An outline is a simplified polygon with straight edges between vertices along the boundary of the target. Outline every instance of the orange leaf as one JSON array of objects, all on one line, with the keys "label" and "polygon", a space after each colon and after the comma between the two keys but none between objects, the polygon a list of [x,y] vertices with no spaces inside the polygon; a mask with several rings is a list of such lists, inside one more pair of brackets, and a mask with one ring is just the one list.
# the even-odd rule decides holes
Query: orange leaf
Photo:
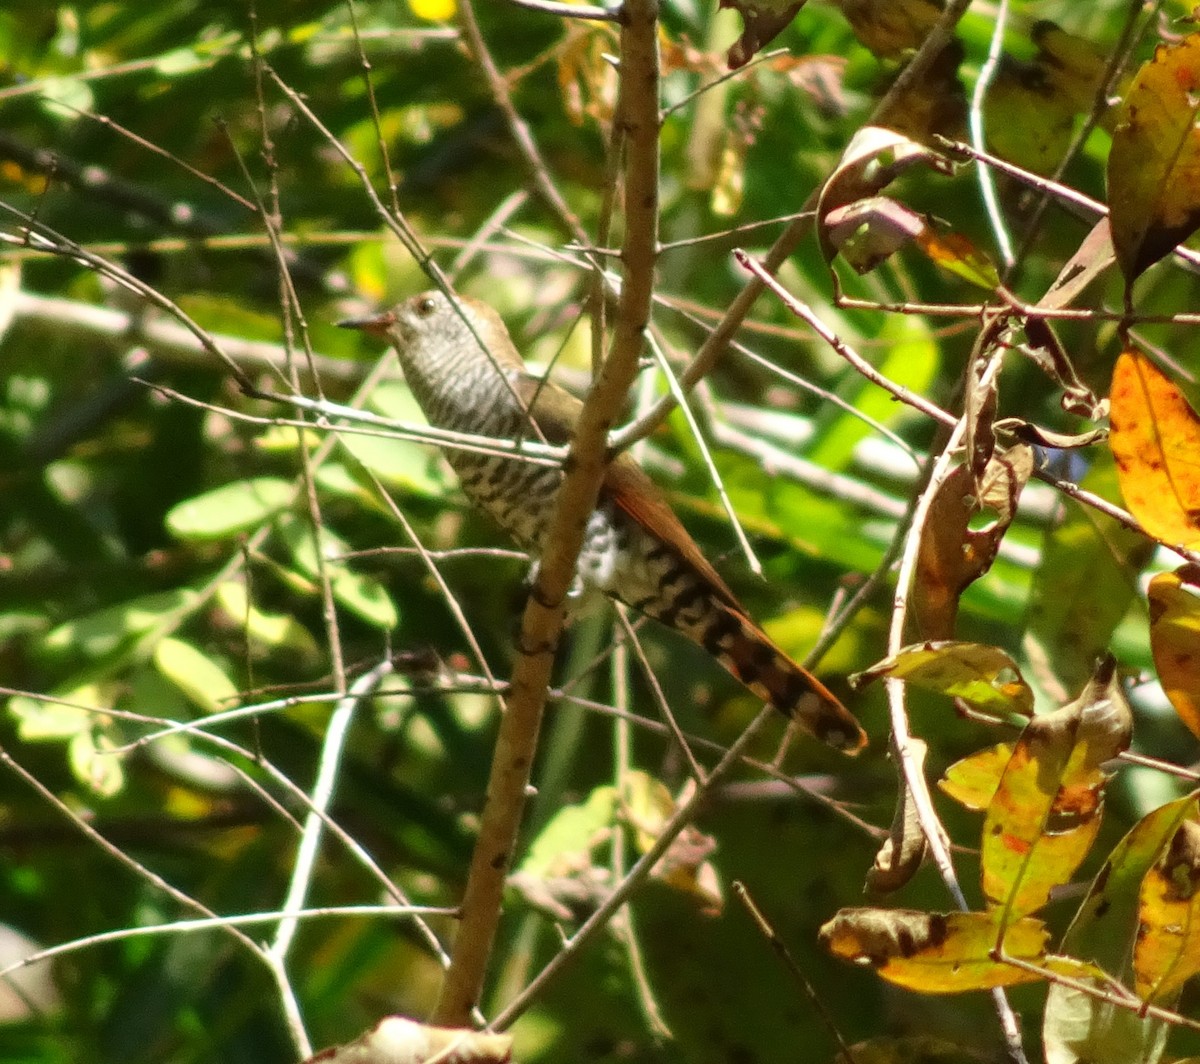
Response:
[{"label": "orange leaf", "polygon": [[1200,224],[1200,134],[1195,125],[1200,105],[1200,34],[1192,33],[1173,45],[1159,44],[1153,58],[1140,69],[1129,88],[1113,137],[1108,162],[1108,194],[1113,241],[1119,263],[1128,283],[1186,239]]},{"label": "orange leaf", "polygon": [[1200,546],[1200,420],[1176,386],[1141,353],[1130,349],[1118,358],[1113,375],[1110,399],[1111,449],[1116,461],[1121,492],[1131,512],[1152,536],[1171,545]]}]

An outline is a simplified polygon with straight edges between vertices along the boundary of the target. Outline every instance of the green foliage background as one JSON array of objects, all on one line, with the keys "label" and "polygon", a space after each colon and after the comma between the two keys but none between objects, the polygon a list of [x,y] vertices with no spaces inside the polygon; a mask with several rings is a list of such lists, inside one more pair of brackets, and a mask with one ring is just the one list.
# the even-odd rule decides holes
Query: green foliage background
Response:
[{"label": "green foliage background", "polygon": [[[270,912],[282,904],[305,806],[279,780],[310,787],[334,696],[332,642],[353,674],[393,651],[476,675],[463,634],[417,556],[378,550],[410,543],[383,488],[429,550],[498,546],[496,530],[467,509],[433,450],[415,443],[348,438],[331,452],[314,486],[322,528],[336,539],[336,627],[322,611],[295,431],[263,425],[280,407],[241,395],[220,363],[96,329],[87,307],[145,308],[89,264],[7,243],[0,314],[0,682],[15,698],[0,727],[0,919],[44,947],[192,915],[63,816],[67,808],[118,849],[219,914]],[[16,0],[0,13],[0,229],[19,235],[21,212],[137,276],[217,335],[278,345],[301,337],[347,372],[324,378],[325,395],[344,402],[381,352],[333,322],[424,288],[420,269],[387,232],[354,172],[254,63],[261,55],[387,195],[381,133],[402,211],[444,268],[479,238],[454,283],[500,309],[523,351],[578,384],[588,365],[588,335],[577,319],[589,277],[557,219],[538,198],[483,78],[451,28],[395,4],[209,3],[44,5]],[[798,657],[815,641],[831,599],[876,569],[897,532],[936,428],[867,384],[767,297],[738,338],[792,378],[730,353],[713,376],[701,420],[736,425],[826,475],[822,488],[740,446],[715,447],[714,461],[767,576],[750,575],[682,415],[652,439],[645,461],[756,616]],[[745,280],[728,251],[761,252],[830,172],[896,66],[865,49],[835,6],[811,4],[779,39],[797,61],[761,63],[672,112],[663,127],[662,228],[663,253],[657,323],[683,361]],[[646,966],[641,995],[619,935],[585,952],[515,1026],[519,1060],[827,1060],[836,1050],[830,1034],[736,903],[705,917],[694,900],[654,883],[638,896],[631,924]],[[992,1053],[1000,1040],[989,998],[917,999],[820,953],[814,932],[838,907],[854,904],[894,800],[882,698],[872,689],[852,700],[874,743],[853,765],[803,741],[784,764],[823,800],[778,787],[715,797],[702,819],[722,884],[745,880],[849,1041],[917,1031]],[[177,931],[71,948],[54,961],[55,1003],[0,1026],[0,1058],[13,1061],[282,1061],[295,1059],[271,973],[225,932]],[[495,706],[476,686],[427,688],[410,675],[360,709],[338,777],[333,816],[418,903],[449,906],[458,899],[489,761]],[[1022,636],[1109,614],[1122,666],[1149,669],[1137,544],[1116,555],[1093,518],[1041,489],[991,573],[965,595],[958,635],[1022,652]],[[409,920],[338,916],[305,923],[287,969],[314,1046],[349,1040],[384,1013],[428,1014],[440,969]],[[608,178],[605,125],[571,113],[559,75],[565,49],[561,19],[482,1],[477,17],[496,60],[562,194],[594,235]],[[836,308],[814,240],[787,262],[779,277],[888,376],[952,410],[976,330],[968,320]],[[552,707],[528,834],[614,776],[612,720],[567,701]],[[647,627],[646,652],[684,729],[727,744],[758,707],[697,650]],[[508,675],[525,561],[470,553],[444,561],[443,574],[497,676]],[[662,9],[665,38],[708,57],[665,78],[668,106],[714,78],[738,18],[680,0]],[[490,1014],[561,947],[553,922],[513,897],[497,952]],[[847,293],[878,301],[974,302],[977,292],[908,252],[863,279],[838,266]],[[990,249],[974,170],[947,177],[920,171],[901,180],[901,197]],[[1031,21],[1050,17],[1103,52],[1116,41],[1128,4],[1014,3],[1009,52],[1028,58]],[[576,622],[558,674],[576,696],[612,704],[609,614]],[[891,595],[883,586],[842,634],[819,671],[844,696],[846,675],[881,658]],[[993,739],[938,698],[913,694],[914,718],[937,770]],[[1066,432],[1078,428],[1036,367],[1014,357],[1002,378],[1002,410]],[[309,894],[311,905],[373,904],[382,888],[338,842],[327,842]],[[1026,298],[1043,293],[1086,230],[1052,211],[1015,282]],[[1086,321],[1060,328],[1080,375],[1102,395],[1117,351],[1112,327]],[[1157,773],[1126,771],[1115,787],[1106,839],[1180,789]],[[214,729],[231,747],[194,733],[130,747],[161,725],[231,707],[228,692],[242,704],[297,700]],[[1150,698],[1137,725],[1143,751],[1186,761],[1194,741]],[[678,790],[687,770],[657,733],[634,729],[634,763]],[[1102,200],[1107,133],[1098,129],[1066,170],[1065,182]],[[967,91],[988,49],[992,11],[977,4],[959,26]],[[285,333],[280,267],[264,234],[263,211],[277,213],[299,309]],[[1144,310],[1184,307],[1191,279],[1162,270],[1140,288]],[[929,868],[897,900],[914,909],[949,905]],[[371,391],[371,408],[419,421],[394,379]],[[1102,458],[1052,458],[1115,499]],[[1000,186],[1005,210],[1027,220],[1031,195],[1014,183]],[[1044,990],[1022,989],[1012,997],[1033,1033]],[[655,719],[654,701],[634,668],[631,709]],[[677,1040],[656,1042],[645,1016],[654,999]],[[970,847],[979,822],[948,810],[950,831]],[[1084,677],[1105,633],[1062,669]],[[217,586],[242,588],[257,623]],[[1179,343],[1177,329],[1152,326],[1154,342]],[[492,229],[495,212],[517,194],[526,197]],[[1094,300],[1120,304],[1116,278]],[[781,726],[756,751],[772,757]],[[975,890],[969,852],[961,876]],[[269,940],[270,922],[245,931]]]}]

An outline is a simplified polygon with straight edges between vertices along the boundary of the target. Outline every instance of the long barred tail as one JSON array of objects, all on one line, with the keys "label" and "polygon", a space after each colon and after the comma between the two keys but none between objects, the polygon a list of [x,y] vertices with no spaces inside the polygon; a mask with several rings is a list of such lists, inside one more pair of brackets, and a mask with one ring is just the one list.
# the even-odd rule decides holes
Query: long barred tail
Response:
[{"label": "long barred tail", "polygon": [[752,692],[792,719],[819,740],[834,748],[851,755],[858,753],[867,744],[867,737],[857,721],[835,696],[813,675],[789,657],[743,613],[722,601],[713,601],[711,611],[703,624],[688,634],[704,647],[722,666]]},{"label": "long barred tail", "polygon": [[590,581],[633,608],[678,631],[701,646],[749,690],[794,720],[822,742],[851,755],[864,748],[868,739],[856,720],[832,693],[807,670],[793,661],[746,615],[734,595],[695,544],[659,492],[637,466],[623,456],[610,466],[605,481],[605,502],[600,509],[600,541],[592,546],[590,557],[610,560],[608,576],[601,577],[601,567],[593,564]]}]

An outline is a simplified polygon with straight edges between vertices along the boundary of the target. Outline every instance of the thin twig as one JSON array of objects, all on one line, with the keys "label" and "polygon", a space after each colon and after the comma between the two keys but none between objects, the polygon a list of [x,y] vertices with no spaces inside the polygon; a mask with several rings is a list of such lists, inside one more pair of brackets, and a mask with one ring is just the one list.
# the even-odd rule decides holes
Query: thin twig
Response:
[{"label": "thin twig", "polygon": [[[987,58],[980,71],[973,90],[969,112],[969,128],[973,146],[982,151],[985,143],[984,120],[983,114],[986,95],[998,70],[1003,52],[1004,36],[1008,18],[1008,0],[998,1]],[[977,174],[982,198],[1001,259],[1006,269],[1011,269],[1014,259],[1011,237],[1001,211],[993,172],[985,167],[978,167]]]},{"label": "thin twig", "polygon": [[505,1030],[532,1004],[547,983],[557,975],[579,952],[589,942],[605,928],[613,916],[641,884],[683,829],[694,820],[700,806],[711,790],[741,759],[743,754],[762,726],[776,711],[767,706],[759,713],[728,749],[702,785],[698,785],[691,797],[679,805],[663,827],[654,843],[631,868],[627,876],[567,941],[559,951],[513,1001],[508,1004],[492,1021],[492,1029]]},{"label": "thin twig", "polygon": [[623,11],[620,5],[611,9],[587,5],[562,2],[555,0],[506,0],[510,5],[564,18],[619,23],[623,20]]},{"label": "thin twig", "polygon": [[[890,111],[925,75],[954,35],[955,28],[969,7],[971,0],[950,0],[916,53],[874,109],[868,124],[885,124]],[[724,352],[765,287],[761,278],[756,276],[751,278],[733,299],[721,320],[716,324],[680,378],[680,387],[685,395],[710,372]],[[820,186],[810,193],[801,209],[803,213],[780,235],[763,258],[764,271],[772,276],[796,249],[809,232],[820,193]],[[614,435],[612,445],[615,451],[625,450],[637,440],[648,437],[674,408],[677,399],[669,393],[643,416]]]}]

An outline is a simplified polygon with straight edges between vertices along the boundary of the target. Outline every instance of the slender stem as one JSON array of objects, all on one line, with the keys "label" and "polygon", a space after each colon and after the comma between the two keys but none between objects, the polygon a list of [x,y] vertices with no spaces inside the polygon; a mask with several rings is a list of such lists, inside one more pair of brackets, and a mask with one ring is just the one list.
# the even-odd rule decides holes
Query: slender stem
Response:
[{"label": "slender stem", "polygon": [[566,600],[590,514],[595,506],[607,461],[607,434],[635,379],[653,294],[658,214],[658,130],[659,68],[656,0],[628,0],[621,35],[621,88],[617,116],[623,126],[626,151],[624,187],[626,209],[623,277],[612,346],[585,402],[566,463],[536,582],[527,604],[507,708],[500,724],[477,842],[472,856],[451,961],[433,1017],[435,1024],[466,1025],[480,997],[499,920],[506,875],[515,849],[550,678],[554,652],[562,627]]}]

